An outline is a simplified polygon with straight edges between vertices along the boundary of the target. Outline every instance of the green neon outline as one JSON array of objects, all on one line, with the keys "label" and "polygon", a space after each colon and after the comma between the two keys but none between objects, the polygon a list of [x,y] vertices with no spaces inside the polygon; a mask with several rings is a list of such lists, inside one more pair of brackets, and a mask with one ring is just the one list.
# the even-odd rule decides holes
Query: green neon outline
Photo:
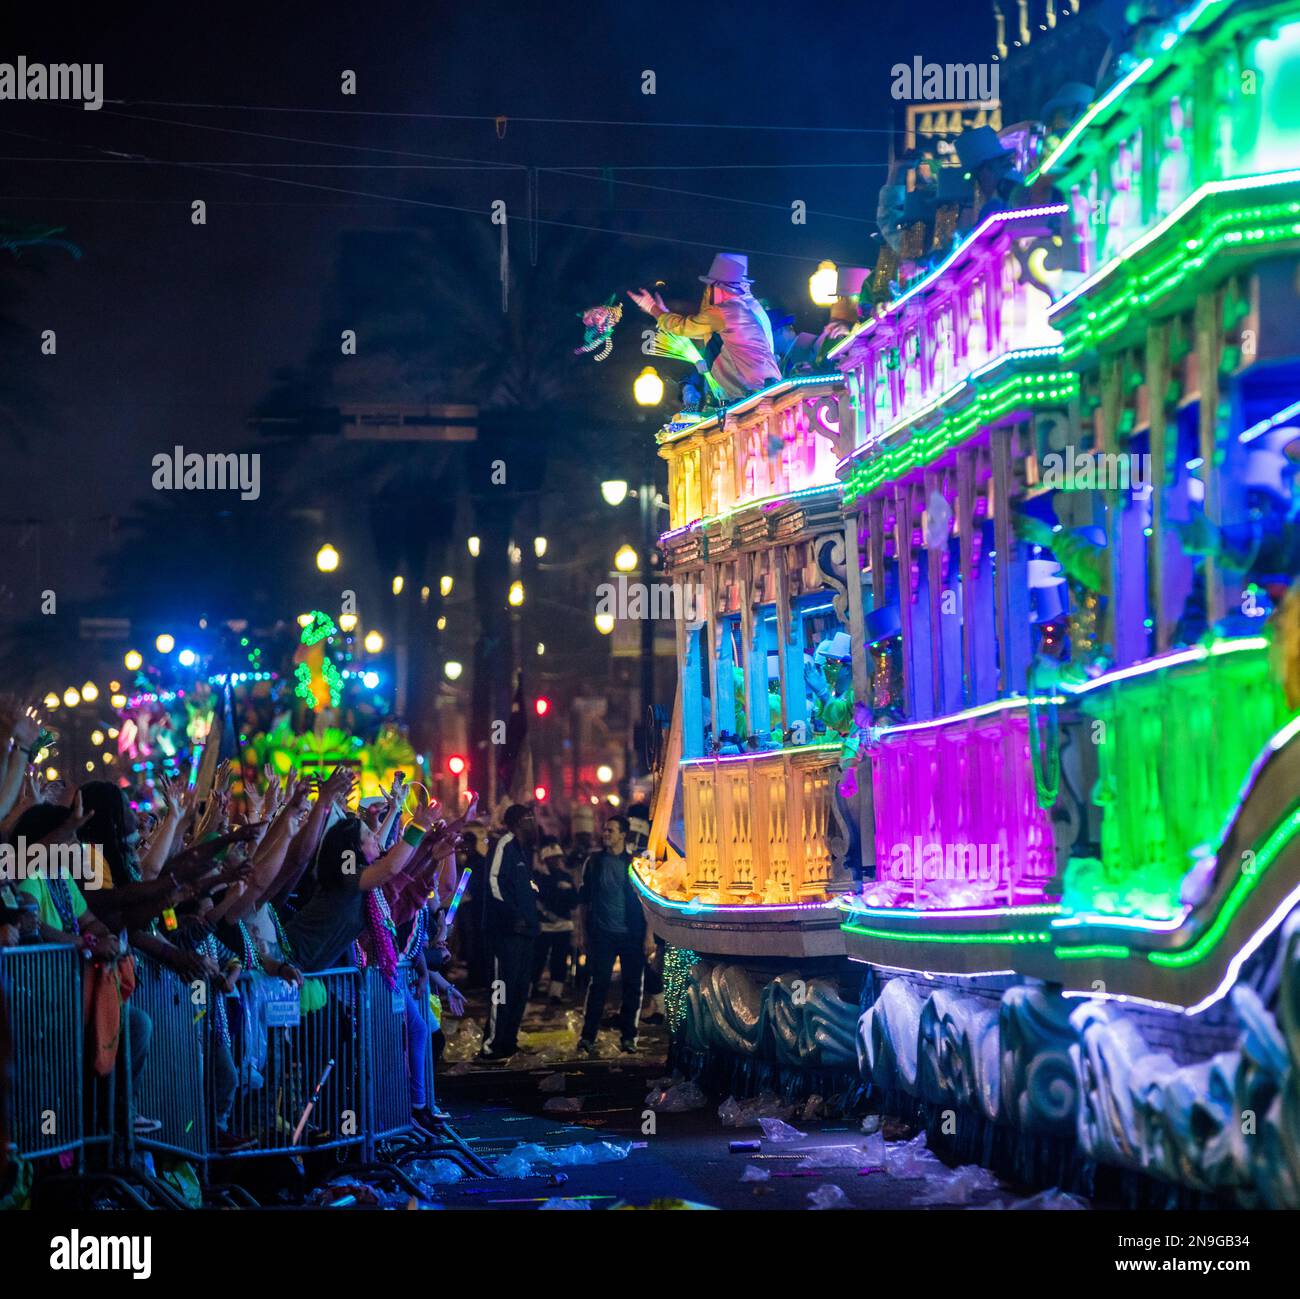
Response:
[{"label": "green neon outline", "polygon": [[877,929],[846,923],[839,928],[844,932],[894,941],[979,945],[1016,945],[1051,942],[1051,934],[1047,931],[1023,931],[1008,933],[952,934],[919,934]]},{"label": "green neon outline", "polygon": [[1056,947],[1053,953],[1058,959],[1066,960],[1098,958],[1117,959],[1128,959],[1131,955],[1131,949],[1122,945],[1100,944],[1076,947]]},{"label": "green neon outline", "polygon": [[860,496],[866,496],[884,483],[899,480],[909,472],[927,466],[979,429],[992,424],[1012,410],[1026,406],[1063,405],[1078,396],[1079,375],[1075,372],[1050,370],[1012,374],[988,388],[976,386],[974,399],[924,433],[916,433],[900,446],[885,450],[872,459],[855,467],[845,479],[843,500],[846,507]]},{"label": "green neon outline", "polygon": [[1272,831],[1256,853],[1253,872],[1242,875],[1233,886],[1211,924],[1200,938],[1188,948],[1174,952],[1152,952],[1147,954],[1147,960],[1163,968],[1182,968],[1206,959],[1225,934],[1232,920],[1269,867],[1286,846],[1300,833],[1300,807],[1297,807]]}]

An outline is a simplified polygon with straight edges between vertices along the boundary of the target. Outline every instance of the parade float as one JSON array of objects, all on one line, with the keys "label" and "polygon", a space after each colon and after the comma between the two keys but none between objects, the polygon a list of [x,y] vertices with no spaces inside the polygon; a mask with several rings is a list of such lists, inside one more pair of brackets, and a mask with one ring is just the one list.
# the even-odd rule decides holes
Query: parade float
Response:
[{"label": "parade float", "polygon": [[669,470],[670,530],[660,539],[667,575],[699,593],[677,625],[680,682],[648,850],[632,869],[653,932],[668,945],[665,976],[676,1064],[731,1086],[867,1094],[878,1106],[925,1122],[935,1143],[1031,1178],[1122,1188],[1131,1199],[1300,1207],[1300,842],[1300,544],[1293,487],[1300,442],[1300,18],[1291,4],[1204,0],[1141,32],[1067,131],[1026,124],[1003,134],[1023,181],[1011,202],[966,215],[943,211],[883,253],[889,290],[830,353],[831,367],[776,383],[707,417],[677,416],[658,436]]}]

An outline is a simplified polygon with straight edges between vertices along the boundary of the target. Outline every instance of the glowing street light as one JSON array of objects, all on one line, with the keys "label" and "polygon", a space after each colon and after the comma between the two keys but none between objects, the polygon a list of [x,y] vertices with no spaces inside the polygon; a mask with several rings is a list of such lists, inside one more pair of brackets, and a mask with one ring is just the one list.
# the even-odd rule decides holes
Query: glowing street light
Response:
[{"label": "glowing street light", "polygon": [[639,561],[637,552],[630,544],[624,543],[614,555],[614,564],[617,571],[621,573],[630,573],[636,569]]},{"label": "glowing street light", "polygon": [[436,629],[439,631],[445,631],[447,624],[447,619],[445,615],[440,615],[436,622]]},{"label": "glowing street light", "polygon": [[[125,707],[127,702],[125,694],[116,693],[111,696],[110,702],[112,707],[116,709],[120,709]],[[110,734],[116,734],[112,730]]]},{"label": "glowing street light", "polygon": [[305,628],[311,624],[313,620],[311,613],[304,612],[297,616],[297,622],[299,626]]},{"label": "glowing street light", "polygon": [[68,687],[65,691],[63,697],[63,702],[69,707],[74,707],[80,703],[81,697],[78,691],[75,687]]},{"label": "glowing street light", "polygon": [[444,673],[448,680],[455,681],[461,677],[463,672],[463,665],[459,661],[449,660],[444,665]]},{"label": "glowing street light", "polygon": [[316,555],[316,565],[319,571],[329,573],[336,571],[340,562],[340,554],[334,546],[327,542],[321,546]]},{"label": "glowing street light", "polygon": [[608,783],[613,780],[614,774],[613,770],[608,764],[601,764],[596,771],[596,778],[601,783]]},{"label": "glowing street light", "polygon": [[358,621],[358,617],[355,613],[340,614],[338,625],[343,632],[350,632],[356,629]]},{"label": "glowing street light", "polygon": [[376,630],[371,630],[366,635],[363,643],[366,651],[373,654],[378,653],[384,648],[384,639],[381,633]]},{"label": "glowing street light", "polygon": [[808,280],[811,301],[818,307],[830,307],[837,299],[838,268],[833,261],[823,259]]},{"label": "glowing street light", "polygon": [[637,377],[634,383],[634,397],[638,405],[645,407],[657,406],[662,400],[664,391],[663,381],[653,366],[646,366]]},{"label": "glowing street light", "polygon": [[197,654],[191,649],[187,648],[179,652],[178,660],[181,665],[185,667],[191,667],[197,661]]},{"label": "glowing street light", "polygon": [[96,728],[91,734],[90,738],[93,745],[98,746],[102,744],[104,740],[104,735],[102,731]]},{"label": "glowing street light", "polygon": [[443,575],[440,579],[439,585],[440,593],[443,597],[447,597],[451,595],[454,585],[454,578],[450,575]]},{"label": "glowing street light", "polygon": [[124,658],[124,666],[131,671],[136,671],[142,666],[143,660],[142,656],[137,650],[132,650],[127,652]]},{"label": "glowing street light", "polygon": [[173,636],[167,633],[163,633],[158,635],[155,642],[156,649],[163,654],[170,654],[174,648],[175,644],[175,640]]},{"label": "glowing street light", "polygon": [[86,681],[81,690],[81,697],[88,702],[94,702],[99,697],[99,690],[93,681]]},{"label": "glowing street light", "polygon": [[548,541],[546,537],[542,536],[536,536],[533,541],[533,547],[535,555],[538,559],[544,558],[548,545]]},{"label": "glowing street light", "polygon": [[515,579],[511,584],[508,593],[508,604],[512,607],[520,607],[524,602],[525,595],[523,583],[520,579]]},{"label": "glowing street light", "polygon": [[595,615],[594,622],[597,629],[602,635],[610,635],[614,629],[615,623],[615,619],[613,614],[605,612],[600,612]]},{"label": "glowing street light", "polygon": [[477,536],[470,536],[467,540],[467,547],[470,555],[475,558],[479,556],[481,547],[480,538]]},{"label": "glowing street light", "polygon": [[50,692],[44,697],[43,704],[47,711],[51,711],[57,709],[61,703],[58,696],[55,692]]},{"label": "glowing street light", "polygon": [[601,483],[601,494],[606,503],[611,506],[616,506],[624,501],[628,493],[629,485],[626,480],[606,480]]},{"label": "glowing street light", "polygon": [[392,579],[392,591],[393,595],[400,595],[404,588],[404,577],[397,575]]}]

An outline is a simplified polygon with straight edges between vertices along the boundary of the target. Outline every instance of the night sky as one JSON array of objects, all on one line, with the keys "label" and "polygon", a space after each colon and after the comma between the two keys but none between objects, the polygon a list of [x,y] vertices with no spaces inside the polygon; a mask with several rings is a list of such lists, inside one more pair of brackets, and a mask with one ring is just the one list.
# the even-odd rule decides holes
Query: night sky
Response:
[{"label": "night sky", "polygon": [[[548,3],[223,5],[221,17],[147,4],[110,20],[81,6],[27,7],[9,23],[2,59],[103,63],[106,106],[0,103],[5,158],[0,199],[7,220],[62,226],[83,257],[40,249],[4,266],[5,383],[39,384],[40,401],[19,400],[4,427],[9,483],[40,483],[21,500],[29,516],[56,520],[66,543],[46,571],[71,596],[112,595],[97,565],[112,520],[149,494],[150,457],[177,442],[204,451],[256,446],[247,418],[282,369],[299,366],[318,343],[342,235],[413,222],[485,223],[494,197],[524,212],[526,168],[613,169],[612,179],[696,192],[682,195],[544,170],[539,179],[542,219],[662,237],[636,241],[637,259],[686,296],[715,248],[749,249],[757,287],[820,326],[805,281],[821,256],[849,263],[874,258],[873,220],[894,105],[889,98],[889,65],[917,54],[936,60],[988,58],[994,25],[987,4],[857,5],[810,0],[797,5],[604,4]],[[624,411],[628,393],[592,368],[592,398]],[[741,131],[608,123],[720,123],[783,128]],[[58,330],[58,357],[39,356],[39,332]],[[190,224],[191,199],[208,201],[208,226]],[[542,226],[537,240],[540,260],[563,228]],[[356,70],[357,96],[339,94],[342,69]],[[808,202],[807,226],[790,224],[792,199]],[[511,255],[528,257],[527,235],[515,224]],[[655,70],[657,94],[641,94],[642,70]],[[503,141],[490,118],[510,115]],[[319,111],[245,111],[232,105]],[[573,302],[553,305],[571,321]]]}]

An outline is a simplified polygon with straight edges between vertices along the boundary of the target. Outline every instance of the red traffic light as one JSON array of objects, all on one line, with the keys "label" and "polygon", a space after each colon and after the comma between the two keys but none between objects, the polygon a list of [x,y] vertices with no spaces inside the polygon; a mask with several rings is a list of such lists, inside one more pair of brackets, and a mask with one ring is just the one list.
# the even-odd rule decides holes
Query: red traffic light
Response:
[{"label": "red traffic light", "polygon": [[546,786],[542,785],[537,785],[534,789],[533,794],[536,802],[543,802],[547,800],[548,796],[548,790]]},{"label": "red traffic light", "polygon": [[545,697],[538,697],[535,701],[535,708],[536,714],[540,717],[545,716],[549,711],[551,706],[549,700]]},{"label": "red traffic light", "polygon": [[451,775],[460,776],[466,769],[467,765],[467,761],[464,756],[457,754],[452,754],[447,761],[447,769]]}]

